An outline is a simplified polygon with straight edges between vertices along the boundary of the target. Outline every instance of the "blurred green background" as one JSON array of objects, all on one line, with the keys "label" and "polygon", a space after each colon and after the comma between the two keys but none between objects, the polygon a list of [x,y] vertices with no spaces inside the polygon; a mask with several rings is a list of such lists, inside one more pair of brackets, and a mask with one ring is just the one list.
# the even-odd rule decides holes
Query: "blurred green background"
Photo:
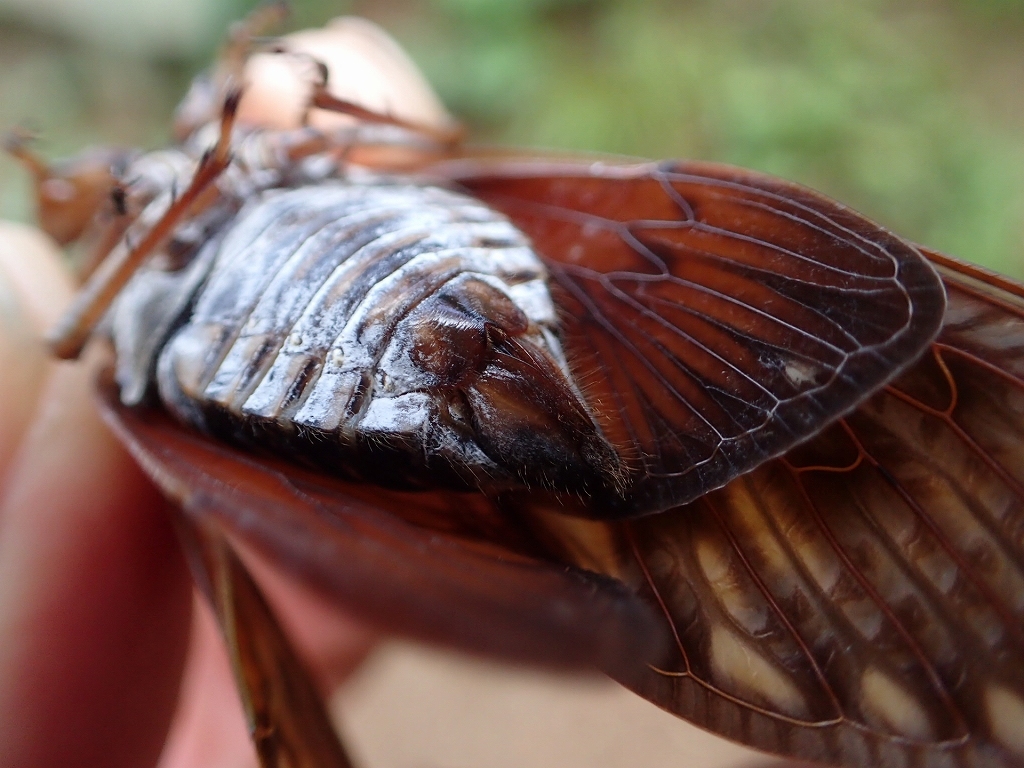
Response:
[{"label": "blurred green background", "polygon": [[[797,180],[834,196],[910,238],[1017,276],[1024,276],[1024,0],[379,0],[375,2],[295,0],[291,27],[316,25],[337,14],[354,13],[377,20],[405,45],[452,110],[469,124],[473,137],[484,142],[604,151],[650,157],[696,157],[743,165]],[[171,111],[190,78],[211,56],[227,23],[253,5],[239,0],[46,0],[0,0],[0,128],[23,124],[41,133],[40,150],[56,157],[97,142],[156,147],[166,142]],[[31,218],[26,180],[13,161],[0,158],[0,217]]]}]

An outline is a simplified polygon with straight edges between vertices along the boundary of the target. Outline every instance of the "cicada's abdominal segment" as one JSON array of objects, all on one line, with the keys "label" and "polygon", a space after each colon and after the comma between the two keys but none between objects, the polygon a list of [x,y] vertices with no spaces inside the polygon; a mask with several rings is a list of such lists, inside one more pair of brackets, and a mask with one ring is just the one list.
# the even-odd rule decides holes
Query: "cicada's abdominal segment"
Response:
[{"label": "cicada's abdominal segment", "polygon": [[356,184],[334,181],[258,193],[209,238],[189,266],[174,273],[151,270],[137,277],[120,298],[113,325],[124,393],[141,391],[139,371],[154,371],[160,399],[181,419],[205,431],[265,449],[268,445],[343,475],[393,485],[538,486],[590,494],[617,485],[618,460],[583,403],[563,355],[545,268],[523,235],[503,217],[475,200],[439,188],[406,184]]}]

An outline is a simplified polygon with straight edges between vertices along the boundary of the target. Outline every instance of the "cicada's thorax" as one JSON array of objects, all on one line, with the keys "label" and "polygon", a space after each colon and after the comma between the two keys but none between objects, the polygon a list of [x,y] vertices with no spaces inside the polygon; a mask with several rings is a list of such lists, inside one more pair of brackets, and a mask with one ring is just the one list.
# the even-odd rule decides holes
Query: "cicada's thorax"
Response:
[{"label": "cicada's thorax", "polygon": [[603,437],[574,383],[559,342],[557,318],[544,265],[525,238],[506,218],[475,200],[441,188],[394,181],[359,183],[334,179],[292,187],[270,187],[224,203],[167,248],[190,251],[185,267],[152,267],[132,279],[111,314],[123,399],[137,402],[154,384],[162,402],[182,420],[207,432],[239,442],[296,456],[339,474],[397,486],[456,485],[481,486],[538,485],[582,494],[615,487],[619,460]]}]

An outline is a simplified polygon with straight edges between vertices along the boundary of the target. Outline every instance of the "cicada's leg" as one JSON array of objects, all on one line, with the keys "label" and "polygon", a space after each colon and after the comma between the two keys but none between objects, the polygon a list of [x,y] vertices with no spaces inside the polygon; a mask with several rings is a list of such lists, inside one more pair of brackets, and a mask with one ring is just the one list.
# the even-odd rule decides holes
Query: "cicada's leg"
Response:
[{"label": "cicada's leg", "polygon": [[76,274],[79,283],[85,283],[124,238],[129,227],[138,218],[138,210],[128,210],[125,188],[116,182],[110,193],[112,212],[95,241],[91,243],[83,260],[77,265]]},{"label": "cicada's leg", "polygon": [[352,764],[331,724],[322,700],[306,670],[292,648],[256,583],[214,522],[194,523],[182,515],[178,515],[178,527],[194,578],[213,607],[223,634],[261,768],[352,768]]},{"label": "cicada's leg", "polygon": [[370,110],[354,102],[339,98],[331,93],[328,88],[329,69],[323,62],[311,57],[317,69],[318,77],[314,82],[308,109],[317,108],[351,116],[362,122],[397,127],[419,136],[426,138],[438,145],[439,149],[450,149],[458,145],[464,137],[464,129],[459,125],[436,127],[404,120],[391,115]]},{"label": "cicada's leg", "polygon": [[223,96],[229,88],[231,83],[242,83],[245,64],[253,49],[254,43],[262,35],[281,24],[288,13],[288,4],[282,1],[262,3],[242,20],[231,25],[216,61],[211,69],[193,80],[190,90],[177,109],[174,122],[174,136],[179,141],[183,141],[203,126],[216,120]]},{"label": "cicada's leg", "polygon": [[[286,171],[293,182],[302,171],[299,161],[318,155],[329,161],[334,174],[341,174],[350,159],[354,164],[390,171],[401,172],[422,167],[425,163],[448,156],[461,140],[464,131],[458,126],[439,128],[405,120],[369,109],[336,96],[327,89],[329,71],[327,65],[314,56],[278,46],[273,52],[297,58],[312,64],[315,73],[309,86],[310,93],[302,119],[303,127],[288,130],[256,132],[246,137],[238,148],[240,164],[249,168],[272,168]],[[337,128],[323,130],[308,125],[312,109],[321,109],[353,117],[353,124]],[[327,172],[322,164],[314,170],[315,178],[321,178]]]},{"label": "cicada's leg", "polygon": [[203,155],[189,185],[180,196],[173,200],[161,217],[144,235],[139,242],[130,246],[123,240],[95,270],[76,296],[74,301],[48,338],[54,355],[64,359],[76,358],[84,347],[92,331],[121,290],[142,263],[170,237],[179,223],[214,202],[218,194],[216,188],[211,186],[230,164],[231,135],[241,91],[234,88],[224,101],[219,134],[216,144]]}]

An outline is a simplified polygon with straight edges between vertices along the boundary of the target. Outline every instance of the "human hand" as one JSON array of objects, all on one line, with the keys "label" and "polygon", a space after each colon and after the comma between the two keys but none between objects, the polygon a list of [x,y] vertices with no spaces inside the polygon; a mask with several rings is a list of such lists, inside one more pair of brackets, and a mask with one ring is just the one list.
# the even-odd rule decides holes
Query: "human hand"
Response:
[{"label": "human hand", "polygon": [[190,593],[187,576],[158,494],[99,421],[90,394],[90,374],[85,366],[51,363],[39,339],[74,291],[53,247],[43,236],[22,226],[6,225],[0,230],[0,273],[4,310],[1,333],[3,396],[0,407],[0,626],[0,765],[136,765],[154,761],[174,710],[186,650],[190,617]]},{"label": "human hand", "polygon": [[[54,248],[42,235],[24,226],[0,224],[0,517],[0,766],[138,766],[159,763],[164,768],[256,764],[220,639],[205,605],[193,612],[191,584],[167,515],[166,503],[100,421],[93,402],[94,365],[50,362],[40,339],[74,291]],[[262,579],[277,603],[289,607],[282,618],[315,668],[325,690],[338,683],[370,649],[373,633],[265,572]]]}]

